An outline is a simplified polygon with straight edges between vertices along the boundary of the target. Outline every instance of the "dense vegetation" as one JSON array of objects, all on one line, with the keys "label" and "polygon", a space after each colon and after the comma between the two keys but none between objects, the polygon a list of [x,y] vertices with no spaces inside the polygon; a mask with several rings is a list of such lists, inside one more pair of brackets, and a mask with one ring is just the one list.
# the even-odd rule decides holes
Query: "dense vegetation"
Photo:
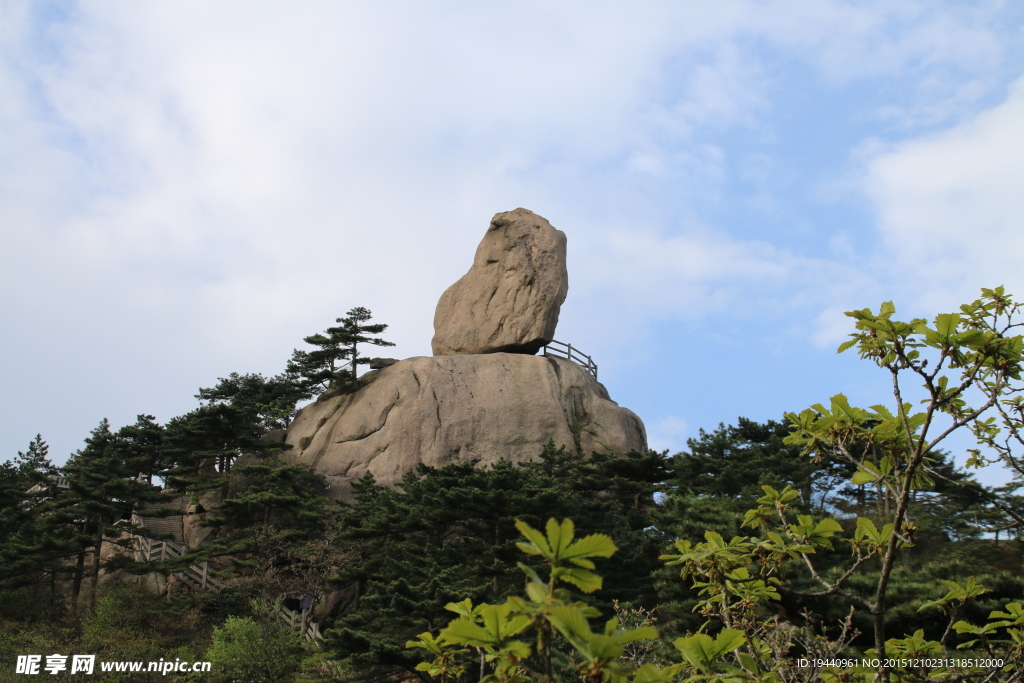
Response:
[{"label": "dense vegetation", "polygon": [[[1016,333],[1016,305],[997,288],[954,315],[899,323],[891,305],[852,313],[858,329],[847,345],[894,376],[895,405],[859,409],[840,396],[777,422],[736,421],[690,439],[685,453],[582,454],[552,442],[530,463],[416,469],[395,488],[378,486],[369,475],[356,484],[353,505],[327,505],[323,478],[282,458],[283,445],[266,435],[289,424],[299,403],[328,388],[358,391],[358,344],[385,345],[365,309],[353,309],[339,326],[305,339],[316,350],[296,353],[277,377],[233,374],[199,393],[200,408],[160,426],[150,415],[114,432],[103,420],[64,468],[53,467],[41,436],[0,471],[0,658],[7,663],[26,653],[95,653],[103,660],[210,660],[220,680],[626,681],[713,680],[754,681],[927,680],[928,669],[912,666],[800,667],[799,659],[885,655],[909,658],[967,652],[1021,662],[1024,620],[1024,500],[1016,493],[1024,480],[1019,458],[1024,410],[1020,373],[1024,344]],[[153,535],[133,524],[132,514],[169,515],[160,480],[209,509],[210,540],[185,557],[142,562],[131,551],[133,535]],[[1015,478],[999,490],[980,486],[941,446],[955,429],[971,430],[980,444],[969,465],[1001,459]],[[310,594],[326,639],[319,650],[286,631],[276,613],[283,595]],[[197,562],[206,562],[225,587],[221,592],[154,592],[154,579]],[[1014,669],[958,667],[946,671],[951,680],[1018,680]],[[133,673],[124,680],[202,678]],[[923,386],[917,409],[908,401],[913,384]]]}]

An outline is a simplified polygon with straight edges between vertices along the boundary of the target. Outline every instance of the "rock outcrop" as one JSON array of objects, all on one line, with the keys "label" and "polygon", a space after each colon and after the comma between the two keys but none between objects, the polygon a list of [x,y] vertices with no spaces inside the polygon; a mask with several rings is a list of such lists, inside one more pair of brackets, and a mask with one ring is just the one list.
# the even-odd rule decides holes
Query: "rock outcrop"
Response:
[{"label": "rock outcrop", "polygon": [[308,465],[328,478],[331,498],[350,500],[350,483],[371,471],[379,484],[394,484],[419,463],[434,467],[477,461],[484,466],[501,460],[522,461],[535,459],[549,439],[582,453],[597,451],[623,452],[646,449],[645,426],[635,414],[611,401],[605,388],[582,367],[565,359],[505,353],[411,358],[381,369],[373,382],[351,395],[327,391],[314,403],[301,410],[288,430],[287,442],[293,446],[290,457]]},{"label": "rock outcrop", "polygon": [[286,433],[290,459],[306,464],[327,477],[332,499],[351,500],[351,483],[370,471],[378,483],[394,484],[419,464],[437,467],[459,463],[492,464],[502,460],[519,461],[534,460],[549,440],[583,455],[595,451],[623,452],[646,449],[645,427],[634,413],[615,404],[591,371],[567,359],[533,355],[553,338],[561,305],[568,291],[565,235],[533,212],[520,209],[495,215],[467,274],[444,292],[436,308],[431,356],[397,361],[376,358],[371,371],[359,378],[364,386],[352,394],[330,389],[299,412]]},{"label": "rock outcrop", "polygon": [[568,277],[566,267],[566,236],[543,218],[525,209],[520,208],[512,211],[496,214],[477,250],[471,270],[441,295],[435,312],[432,351],[435,356],[504,352],[534,354],[553,338],[560,308],[568,292]]}]

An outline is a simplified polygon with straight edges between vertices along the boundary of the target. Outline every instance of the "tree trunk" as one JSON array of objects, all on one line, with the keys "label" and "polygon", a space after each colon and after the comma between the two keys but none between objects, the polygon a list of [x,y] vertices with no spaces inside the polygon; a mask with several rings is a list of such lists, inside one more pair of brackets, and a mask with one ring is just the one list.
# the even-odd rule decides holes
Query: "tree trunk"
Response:
[{"label": "tree trunk", "polygon": [[357,378],[357,347],[356,343],[352,343],[352,382],[354,387]]},{"label": "tree trunk", "polygon": [[100,559],[103,540],[103,522],[102,517],[97,517],[97,534],[95,542],[93,563],[92,572],[92,592],[90,598],[90,607],[95,606],[96,597],[98,590],[98,581],[100,566]]},{"label": "tree trunk", "polygon": [[83,549],[78,554],[72,589],[72,597],[77,599],[80,594],[81,587],[84,571],[85,550]]},{"label": "tree trunk", "polygon": [[498,556],[500,541],[500,527],[497,521],[495,523],[495,531],[494,550],[495,556],[493,563],[495,569],[495,573],[492,580],[492,589],[496,600],[499,593],[499,584],[497,567],[499,563]]}]

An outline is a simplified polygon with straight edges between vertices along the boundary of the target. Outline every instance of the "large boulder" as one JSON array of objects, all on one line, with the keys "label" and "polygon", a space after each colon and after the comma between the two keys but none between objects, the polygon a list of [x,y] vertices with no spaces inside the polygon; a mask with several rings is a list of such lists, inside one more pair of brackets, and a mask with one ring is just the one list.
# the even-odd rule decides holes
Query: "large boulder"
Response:
[{"label": "large boulder", "polygon": [[525,209],[520,208],[512,211],[496,214],[477,250],[472,267],[463,277],[445,291],[439,301],[435,312],[432,351],[435,356],[503,352],[533,354],[553,338],[560,308],[568,292],[568,277],[566,267],[566,236],[545,219]]},{"label": "large boulder", "polygon": [[299,412],[288,431],[287,442],[293,446],[289,457],[327,476],[331,499],[351,500],[350,483],[370,471],[380,484],[395,484],[420,462],[433,467],[477,461],[483,466],[503,460],[520,461],[535,459],[549,439],[582,454],[597,450],[621,453],[647,449],[644,425],[635,414],[611,401],[605,388],[582,367],[565,359],[503,353],[410,358],[380,370],[376,380],[353,394],[341,394],[330,390]]}]

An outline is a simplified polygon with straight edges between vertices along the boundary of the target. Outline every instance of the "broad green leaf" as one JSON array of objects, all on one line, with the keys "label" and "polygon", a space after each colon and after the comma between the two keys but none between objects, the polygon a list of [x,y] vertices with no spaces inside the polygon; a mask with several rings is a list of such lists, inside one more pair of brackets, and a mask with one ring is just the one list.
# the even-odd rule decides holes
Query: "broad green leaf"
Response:
[{"label": "broad green leaf", "polygon": [[705,539],[712,547],[717,548],[725,547],[725,542],[723,538],[719,533],[710,530],[705,532]]},{"label": "broad green leaf", "polygon": [[435,654],[442,654],[442,648],[448,642],[442,637],[436,638],[429,632],[423,632],[416,637],[420,640],[410,640],[405,643],[406,649],[418,648],[423,649]]},{"label": "broad green leaf", "polygon": [[617,641],[615,637],[597,634],[589,638],[586,649],[584,652],[590,660],[597,662],[609,662],[619,658],[623,652],[623,648]]},{"label": "broad green leaf", "polygon": [[856,525],[855,538],[858,540],[865,537],[875,541],[879,536],[878,530],[873,521],[867,518],[859,517],[857,520]]},{"label": "broad green leaf", "polygon": [[859,470],[853,474],[852,480],[851,480],[854,485],[863,485],[875,481],[877,477],[864,470]]},{"label": "broad green leaf", "polygon": [[602,534],[593,534],[574,542],[575,533],[574,524],[571,519],[566,519],[559,523],[551,517],[546,524],[546,536],[518,519],[516,525],[520,532],[529,542],[516,545],[526,553],[542,555],[554,568],[558,568],[565,560],[585,569],[593,569],[595,565],[590,558],[597,557],[610,557],[618,550],[609,536]]},{"label": "broad green leaf", "polygon": [[580,610],[573,606],[558,606],[551,609],[547,616],[551,624],[578,650],[587,651],[590,639],[594,636],[586,619]]},{"label": "broad green leaf", "polygon": [[546,526],[547,539],[551,547],[554,558],[559,559],[562,557],[565,550],[572,542],[574,537],[574,524],[571,519],[566,519],[560,524],[553,518],[548,519]]},{"label": "broad green leaf", "polygon": [[547,596],[547,587],[541,584],[532,581],[527,583],[526,590],[528,596],[534,603],[545,603]]},{"label": "broad green leaf", "polygon": [[[446,604],[444,608],[449,611],[462,615],[473,615],[475,612],[471,599],[468,598],[458,603],[450,602]],[[477,607],[477,612],[480,607],[486,606],[486,602]]]},{"label": "broad green leaf", "polygon": [[569,561],[589,569],[593,569],[593,563],[588,561],[584,564],[582,558],[595,557],[610,557],[616,552],[617,548],[611,538],[603,534],[593,534],[575,542],[564,551],[563,558]]},{"label": "broad green leaf", "polygon": [[879,417],[883,420],[890,420],[894,419],[894,415],[892,413],[885,405],[877,405],[871,406],[871,410]]},{"label": "broad green leaf", "polygon": [[891,456],[884,456],[881,461],[879,469],[882,475],[888,476],[893,470],[895,463],[895,459]]},{"label": "broad green leaf", "polygon": [[530,543],[517,542],[517,547],[529,554],[533,554],[542,555],[550,561],[554,559],[554,555],[550,546],[542,533],[534,529],[524,522],[520,520],[516,520],[515,525],[517,529]]},{"label": "broad green leaf", "polygon": [[572,584],[585,593],[589,593],[601,589],[603,581],[600,576],[582,568],[576,568],[560,567],[552,570],[552,577]]},{"label": "broad green leaf", "polygon": [[1010,620],[1010,625],[1024,624],[1024,603],[1016,602],[1006,604],[1006,612],[998,611],[992,611],[989,616],[989,619],[1001,619]]},{"label": "broad green leaf", "polygon": [[509,617],[511,609],[508,605],[489,605],[482,609],[480,615],[486,628],[492,633],[499,636],[503,639],[519,633],[529,625],[530,621],[528,617],[521,615]]},{"label": "broad green leaf", "polygon": [[857,344],[858,339],[852,339],[842,343],[838,348],[836,353],[841,353],[851,348]]},{"label": "broad green leaf", "polygon": [[531,624],[531,619],[525,615],[510,616],[511,607],[506,604],[501,605],[489,605],[480,610],[481,624],[477,624],[471,616],[462,616],[452,622],[439,634],[450,642],[478,647],[501,647],[507,639],[526,629]]},{"label": "broad green leaf", "polygon": [[678,638],[672,643],[680,652],[692,665],[706,671],[714,656],[714,642],[710,636],[702,633],[699,633],[692,636]]},{"label": "broad green leaf", "polygon": [[742,631],[727,628],[720,632],[716,638],[714,644],[716,652],[716,657],[733,651],[741,646],[746,642],[746,638]]},{"label": "broad green leaf", "polygon": [[935,330],[942,339],[947,339],[956,333],[956,329],[962,318],[957,314],[940,314],[935,317]]},{"label": "broad green leaf", "polygon": [[614,635],[620,644],[624,644],[640,640],[652,640],[658,638],[658,631],[656,627],[650,626],[643,626],[620,633]]},{"label": "broad green leaf", "polygon": [[815,528],[815,533],[818,534],[829,535],[835,533],[839,533],[843,531],[841,524],[836,520],[832,518],[825,518],[820,520]]},{"label": "broad green leaf", "polygon": [[736,653],[741,665],[750,672],[754,673],[758,672],[759,668],[755,659],[747,653],[742,652]]},{"label": "broad green leaf", "polygon": [[441,631],[441,635],[452,643],[463,644],[478,647],[492,647],[500,644],[500,638],[492,634],[488,630],[465,617],[461,617],[452,621]]},{"label": "broad green leaf", "polygon": [[726,628],[713,641],[709,635],[700,633],[673,641],[676,648],[693,664],[698,667],[705,668],[712,663],[715,658],[733,651],[745,643],[746,639],[743,633],[736,629]]}]

